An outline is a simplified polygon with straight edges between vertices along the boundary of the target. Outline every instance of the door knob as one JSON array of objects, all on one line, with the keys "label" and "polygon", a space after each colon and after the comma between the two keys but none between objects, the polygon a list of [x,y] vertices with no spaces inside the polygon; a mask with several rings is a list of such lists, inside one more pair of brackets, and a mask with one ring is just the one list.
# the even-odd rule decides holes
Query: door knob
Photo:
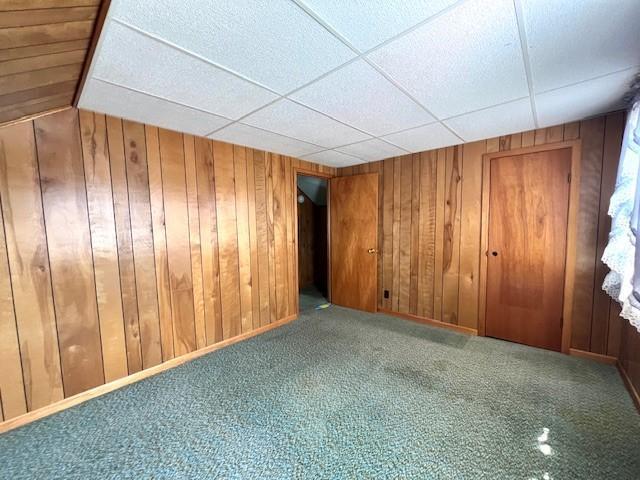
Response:
[{"label": "door knob", "polygon": [[374,248],[370,248],[367,250],[369,254],[371,254],[378,253],[376,249]]},{"label": "door knob", "polygon": [[493,257],[498,256],[498,252],[497,251],[493,251],[492,254]]}]

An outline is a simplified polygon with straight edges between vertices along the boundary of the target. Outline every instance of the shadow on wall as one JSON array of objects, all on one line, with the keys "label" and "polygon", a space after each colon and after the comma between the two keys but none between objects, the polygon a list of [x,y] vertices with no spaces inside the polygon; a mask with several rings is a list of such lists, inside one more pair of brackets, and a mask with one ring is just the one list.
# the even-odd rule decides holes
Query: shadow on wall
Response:
[{"label": "shadow on wall", "polygon": [[299,175],[297,179],[298,191],[298,247],[299,289],[311,286],[315,286],[326,298],[328,294],[327,256],[327,180],[322,178]]}]

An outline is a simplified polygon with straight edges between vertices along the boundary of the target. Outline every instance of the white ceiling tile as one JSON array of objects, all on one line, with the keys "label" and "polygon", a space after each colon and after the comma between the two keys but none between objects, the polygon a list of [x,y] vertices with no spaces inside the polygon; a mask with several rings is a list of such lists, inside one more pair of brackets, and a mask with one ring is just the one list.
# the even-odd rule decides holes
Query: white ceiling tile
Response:
[{"label": "white ceiling tile", "polygon": [[358,60],[338,70],[294,94],[290,97],[319,111],[326,113],[334,118],[377,136],[431,122],[435,120],[432,116],[398,89],[371,66],[363,60]]},{"label": "white ceiling tile", "polygon": [[451,128],[467,142],[484,139],[534,129],[535,125],[532,113],[530,100],[528,97],[523,99],[455,117],[443,122]]},{"label": "white ceiling tile", "polygon": [[79,102],[79,107],[85,109],[124,118],[130,120],[178,131],[202,136],[213,130],[220,128],[230,123],[228,119],[173,103],[96,80],[90,78],[86,83]]},{"label": "white ceiling tile", "polygon": [[174,0],[129,1],[119,0],[112,3],[112,16],[121,19],[159,36],[281,93],[285,93],[308,82],[354,57],[354,53],[290,0],[257,1],[253,0],[193,0],[183,1],[177,6]]},{"label": "white ceiling tile", "polygon": [[351,42],[354,46],[362,51],[368,50],[434,15],[459,0],[364,0],[356,1],[334,0],[303,0],[304,3],[328,24]]},{"label": "white ceiling tile", "polygon": [[319,113],[286,99],[282,99],[245,118],[241,122],[290,137],[328,148],[346,144],[353,143],[371,138],[370,136],[333,120]]},{"label": "white ceiling tile", "polygon": [[407,152],[395,146],[378,139],[374,139],[362,142],[337,148],[335,150],[352,155],[367,161],[374,161],[401,155],[408,153]]},{"label": "white ceiling tile", "polygon": [[303,159],[325,165],[339,168],[364,163],[361,159],[333,150],[327,150],[302,157]]},{"label": "white ceiling tile", "polygon": [[385,136],[384,139],[410,152],[419,152],[463,143],[460,139],[439,123],[434,123],[426,126],[419,127]]},{"label": "white ceiling tile", "polygon": [[239,123],[235,123],[223,129],[216,132],[209,136],[210,138],[227,142],[246,146],[280,154],[297,157],[322,150],[322,147],[317,146],[253,127]]},{"label": "white ceiling tile", "polygon": [[614,1],[596,0],[565,1],[549,0],[522,0],[523,14],[531,68],[534,91],[539,92],[563,86],[640,64],[640,29],[637,24],[640,17],[640,0],[618,0]]},{"label": "white ceiling tile", "polygon": [[274,100],[278,96],[264,89],[135,31],[112,20],[106,28],[97,60],[92,71],[92,76],[213,113],[230,118],[235,119]]},{"label": "white ceiling tile", "polygon": [[623,97],[629,90],[629,86],[635,75],[639,72],[640,68],[636,67],[627,70],[570,86],[535,95],[536,109],[540,127],[554,125],[576,120],[580,120],[587,117],[623,108]]},{"label": "white ceiling tile", "polygon": [[528,88],[514,8],[512,0],[470,0],[400,38],[385,45],[368,56],[437,116],[444,118],[505,102],[528,95]]}]

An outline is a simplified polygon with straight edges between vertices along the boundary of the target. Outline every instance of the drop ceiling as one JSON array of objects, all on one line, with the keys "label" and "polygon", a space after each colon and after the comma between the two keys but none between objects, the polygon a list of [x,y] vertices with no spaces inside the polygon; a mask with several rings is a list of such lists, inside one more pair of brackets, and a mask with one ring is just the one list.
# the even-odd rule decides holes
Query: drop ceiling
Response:
[{"label": "drop ceiling", "polygon": [[640,68],[639,0],[458,0],[186,0],[177,8],[174,0],[112,1],[79,103],[81,108],[340,167],[578,120],[622,107],[625,93]]}]

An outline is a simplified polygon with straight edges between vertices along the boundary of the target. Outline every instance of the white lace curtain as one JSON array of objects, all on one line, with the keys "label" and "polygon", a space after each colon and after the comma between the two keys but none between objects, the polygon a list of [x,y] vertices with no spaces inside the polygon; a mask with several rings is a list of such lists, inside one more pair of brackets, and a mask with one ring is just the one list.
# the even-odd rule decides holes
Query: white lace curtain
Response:
[{"label": "white lace curtain", "polygon": [[612,219],[611,230],[608,243],[603,254],[602,260],[610,269],[603,283],[603,288],[608,294],[619,302],[622,308],[621,316],[629,321],[640,333],[640,192],[638,181],[640,162],[640,99],[637,98],[627,118],[614,193],[611,198],[608,213]]}]

